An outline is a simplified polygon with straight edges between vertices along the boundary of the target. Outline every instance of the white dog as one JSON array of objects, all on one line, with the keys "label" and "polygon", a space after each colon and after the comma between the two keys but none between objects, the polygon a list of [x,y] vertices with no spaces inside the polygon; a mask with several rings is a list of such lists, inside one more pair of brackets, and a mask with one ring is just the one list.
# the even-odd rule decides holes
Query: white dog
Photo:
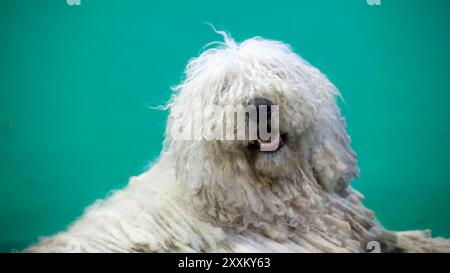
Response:
[{"label": "white dog", "polygon": [[[373,213],[361,203],[363,196],[349,186],[349,182],[358,175],[358,168],[345,127],[345,123],[336,104],[338,90],[322,73],[297,55],[284,43],[256,37],[237,44],[226,34],[220,31],[225,40],[189,62],[184,82],[175,88],[176,93],[169,104],[170,111],[164,148],[158,161],[148,171],[137,177],[133,177],[127,187],[114,193],[106,200],[95,203],[68,230],[43,240],[26,250],[30,252],[363,252],[367,251],[450,252],[450,241],[440,238],[430,238],[427,231],[393,232],[385,230],[376,220]],[[199,123],[212,122],[214,129],[227,120],[222,110],[215,114],[207,113],[212,106],[241,105],[269,106],[279,105],[279,133],[270,139],[245,140],[181,140],[173,137],[174,128],[192,129],[192,115],[174,113],[174,107],[182,105],[192,109],[195,98],[201,98],[201,108],[205,111]],[[271,151],[260,151],[263,146],[273,147]]]}]

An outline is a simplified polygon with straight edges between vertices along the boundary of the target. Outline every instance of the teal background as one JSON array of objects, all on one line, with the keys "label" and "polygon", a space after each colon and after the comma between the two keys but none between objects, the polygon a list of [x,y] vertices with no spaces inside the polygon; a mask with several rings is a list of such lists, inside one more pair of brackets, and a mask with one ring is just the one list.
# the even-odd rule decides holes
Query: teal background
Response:
[{"label": "teal background", "polygon": [[345,102],[341,104],[362,170],[361,177],[352,184],[366,195],[366,205],[373,209],[385,227],[398,230],[431,228],[435,235],[450,236],[450,167],[450,1],[382,0],[382,6],[369,6],[365,0],[245,1],[209,1],[81,0],[81,6],[67,6],[66,1],[8,0],[0,3],[0,251],[20,250],[43,235],[48,235],[63,229],[81,213],[84,207],[127,183],[128,176],[140,174],[150,161],[156,158],[161,149],[167,111],[149,110],[149,106],[163,105],[171,95],[169,87],[178,83],[189,58],[198,55],[202,46],[211,41],[221,39],[203,22],[210,22],[218,28],[230,31],[237,41],[257,35],[290,43],[297,52],[328,75],[342,92]]}]

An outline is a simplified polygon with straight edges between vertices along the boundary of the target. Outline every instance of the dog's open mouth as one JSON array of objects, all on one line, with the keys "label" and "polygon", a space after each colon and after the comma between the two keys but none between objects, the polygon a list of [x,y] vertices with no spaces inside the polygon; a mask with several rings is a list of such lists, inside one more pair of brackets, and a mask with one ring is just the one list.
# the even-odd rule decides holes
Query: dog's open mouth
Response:
[{"label": "dog's open mouth", "polygon": [[274,136],[269,138],[268,140],[264,140],[258,137],[258,139],[256,140],[251,141],[248,146],[252,151],[257,151],[265,153],[271,153],[279,151],[285,144],[287,139],[287,134],[285,133],[279,134],[281,133],[278,133]]}]

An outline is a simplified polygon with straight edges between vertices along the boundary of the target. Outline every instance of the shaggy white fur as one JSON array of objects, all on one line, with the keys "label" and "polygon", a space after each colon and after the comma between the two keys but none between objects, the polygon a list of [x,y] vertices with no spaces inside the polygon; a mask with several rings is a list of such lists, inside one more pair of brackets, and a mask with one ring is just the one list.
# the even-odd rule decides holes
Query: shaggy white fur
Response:
[{"label": "shaggy white fur", "polygon": [[[428,252],[450,252],[450,241],[440,238],[430,238],[427,231],[391,232],[384,229],[376,220],[373,213],[361,203],[363,196],[350,187],[349,183],[359,172],[354,153],[349,146],[350,139],[346,132],[345,123],[336,104],[337,89],[322,73],[297,55],[284,43],[255,37],[238,44],[223,32],[224,40],[190,61],[187,67],[185,81],[175,88],[175,94],[168,106],[189,105],[196,98],[201,97],[204,110],[214,105],[246,105],[251,98],[262,97],[276,103],[280,110],[280,130],[286,136],[285,145],[275,152],[267,153],[248,150],[249,141],[189,140],[176,140],[171,137],[171,129],[191,123],[189,115],[174,115],[172,110],[169,117],[164,148],[157,163],[141,176],[131,178],[129,185],[103,201],[99,201],[92,206],[66,231],[42,240],[25,251],[32,252],[365,252],[369,241],[380,242],[382,251]],[[211,116],[205,118],[223,120],[223,116]]]}]

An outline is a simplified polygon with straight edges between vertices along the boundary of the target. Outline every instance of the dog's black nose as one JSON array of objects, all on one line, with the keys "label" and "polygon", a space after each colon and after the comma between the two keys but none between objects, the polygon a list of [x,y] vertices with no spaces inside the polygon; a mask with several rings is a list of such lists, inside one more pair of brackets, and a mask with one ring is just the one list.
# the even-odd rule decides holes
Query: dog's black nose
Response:
[{"label": "dog's black nose", "polygon": [[261,97],[257,97],[252,99],[248,102],[248,105],[256,105],[254,106],[259,107],[260,105],[264,105],[268,106],[273,105],[273,102],[268,99]]},{"label": "dog's black nose", "polygon": [[261,97],[255,97],[248,102],[248,105],[254,106],[256,109],[256,117],[254,116],[247,116],[249,119],[256,123],[258,130],[258,137],[260,132],[259,129],[262,124],[264,129],[270,132],[271,128],[271,106],[274,105],[272,101],[268,99]]},{"label": "dog's black nose", "polygon": [[270,106],[274,105],[274,103],[268,99],[261,97],[257,97],[252,99],[248,102],[248,105],[254,105],[258,114],[258,121],[260,117],[260,110],[261,110],[260,106],[266,106],[267,112],[267,117],[270,117],[271,113],[271,108]]}]

